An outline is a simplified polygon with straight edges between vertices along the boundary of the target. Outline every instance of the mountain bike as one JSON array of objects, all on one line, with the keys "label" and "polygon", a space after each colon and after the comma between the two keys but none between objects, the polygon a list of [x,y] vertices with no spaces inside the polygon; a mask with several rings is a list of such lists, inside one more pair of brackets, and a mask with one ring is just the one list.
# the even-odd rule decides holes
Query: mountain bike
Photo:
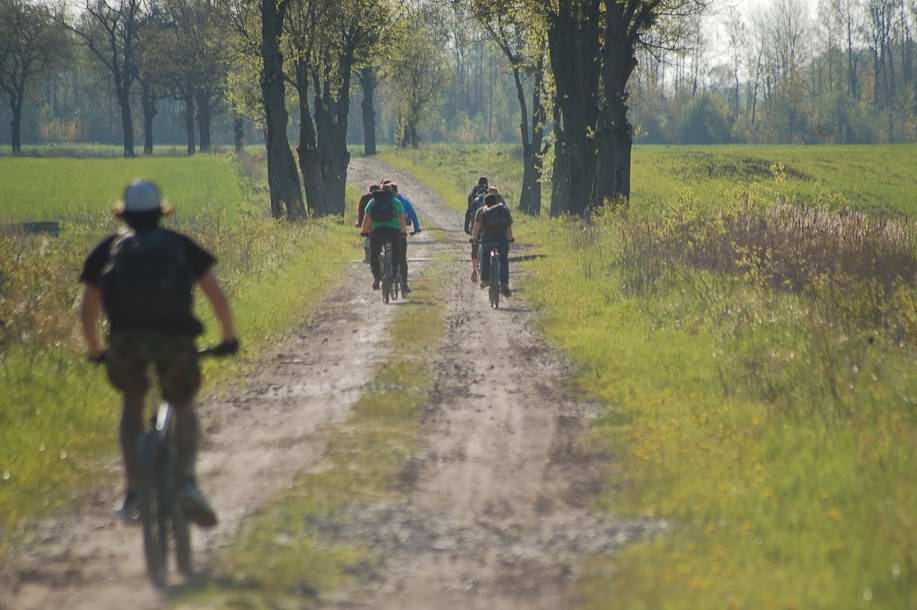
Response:
[{"label": "mountain bike", "polygon": [[477,243],[479,246],[479,256],[482,263],[484,255],[489,257],[489,270],[488,287],[490,306],[495,309],[499,309],[501,293],[502,262],[496,244],[490,243],[485,246],[479,241],[470,240],[472,244]]},{"label": "mountain bike", "polygon": [[489,256],[490,267],[489,272],[489,299],[491,308],[498,309],[500,304],[500,291],[501,287],[500,283],[501,273],[501,260],[498,251],[494,245],[490,245],[487,249],[486,255]]},{"label": "mountain bike", "polygon": [[[180,477],[177,471],[176,423],[174,407],[164,400],[159,406],[151,421],[151,428],[143,434],[140,444],[140,519],[142,528],[144,555],[148,576],[156,588],[164,589],[168,582],[168,562],[170,533],[174,544],[176,567],[185,578],[193,577],[193,567],[190,525],[178,499]],[[199,357],[217,357],[231,355],[217,346],[198,351]]]}]

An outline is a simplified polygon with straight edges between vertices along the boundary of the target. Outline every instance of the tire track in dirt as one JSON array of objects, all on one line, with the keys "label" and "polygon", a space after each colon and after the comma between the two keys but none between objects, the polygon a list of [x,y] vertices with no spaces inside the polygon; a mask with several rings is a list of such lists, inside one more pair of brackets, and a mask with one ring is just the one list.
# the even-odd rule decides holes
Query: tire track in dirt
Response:
[{"label": "tire track in dirt", "polygon": [[[205,435],[198,466],[199,479],[222,520],[214,531],[194,531],[195,560],[204,569],[216,550],[229,541],[241,522],[266,500],[281,492],[296,475],[319,463],[324,447],[327,427],[342,422],[362,392],[367,379],[389,353],[385,331],[396,309],[377,306],[379,293],[368,290],[371,279],[364,263],[348,264],[340,285],[299,329],[245,373],[245,377],[198,406]],[[72,512],[59,514],[35,524],[26,541],[0,567],[0,610],[44,610],[55,607],[70,610],[141,610],[161,607],[168,600],[152,589],[145,575],[139,528],[121,525],[111,513],[122,494],[119,476],[117,486],[100,486],[75,499]],[[108,470],[120,472],[120,461],[107,465]],[[426,257],[425,246],[413,250],[421,259]]]},{"label": "tire track in dirt", "polygon": [[569,366],[533,331],[534,313],[518,298],[511,298],[501,310],[491,311],[486,294],[470,282],[469,250],[460,215],[442,206],[435,193],[414,179],[375,160],[354,159],[351,174],[366,179],[386,175],[394,178],[430,224],[453,232],[435,247],[449,257],[447,337],[433,368],[436,373],[435,391],[421,432],[423,452],[411,465],[404,502],[367,508],[350,528],[331,530],[328,535],[365,543],[386,559],[385,566],[366,589],[340,596],[336,607],[381,610],[539,610],[564,610],[576,604],[572,587],[579,562],[589,554],[609,552],[654,527],[648,524],[611,521],[590,511],[591,502],[609,475],[609,456],[590,451],[579,441],[595,406],[576,398]]}]

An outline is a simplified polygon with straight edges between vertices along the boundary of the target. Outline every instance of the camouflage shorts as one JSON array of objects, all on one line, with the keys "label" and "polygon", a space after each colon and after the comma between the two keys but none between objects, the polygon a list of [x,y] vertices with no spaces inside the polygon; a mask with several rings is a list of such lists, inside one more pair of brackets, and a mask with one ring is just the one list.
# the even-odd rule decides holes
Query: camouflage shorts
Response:
[{"label": "camouflage shorts", "polygon": [[166,335],[141,331],[132,331],[111,334],[106,360],[107,374],[112,385],[125,394],[143,394],[150,388],[149,371],[151,367],[155,368],[158,378],[163,399],[177,405],[191,402],[200,387],[201,377],[195,343],[192,337],[181,335]]}]

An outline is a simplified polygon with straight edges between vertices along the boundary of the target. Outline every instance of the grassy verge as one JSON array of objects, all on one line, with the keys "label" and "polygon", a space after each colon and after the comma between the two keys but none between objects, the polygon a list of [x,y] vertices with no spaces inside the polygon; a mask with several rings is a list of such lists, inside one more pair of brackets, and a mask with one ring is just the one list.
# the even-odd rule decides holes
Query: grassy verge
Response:
[{"label": "grassy verge", "polygon": [[[121,185],[123,160],[91,160],[99,166],[98,177],[111,187],[107,196],[82,188],[93,180],[59,181],[60,191],[73,190],[72,198],[60,193],[52,206],[67,221],[61,238],[9,237],[0,239],[0,320],[5,321],[0,330],[0,534],[5,543],[22,523],[68,503],[74,491],[97,477],[99,460],[116,452],[118,401],[102,371],[85,364],[77,331],[75,300],[79,289],[76,280],[83,258],[95,241],[116,227],[106,211]],[[230,295],[245,350],[243,359],[205,363],[208,386],[244,370],[246,358],[253,358],[277,340],[335,286],[341,265],[355,257],[357,242],[350,227],[331,218],[292,226],[267,219],[258,185],[241,179],[229,160],[217,157],[193,159],[142,159],[130,163],[131,172],[156,176],[179,210],[172,225],[193,235],[220,258],[217,270]],[[73,214],[68,202],[97,197],[96,212]],[[202,341],[215,341],[215,324],[199,298],[199,310],[210,332]],[[23,191],[19,180],[32,174],[27,173],[1,183],[0,199],[8,189]],[[17,163],[43,162],[47,160],[13,160]],[[0,160],[0,171],[5,171],[7,160]],[[188,175],[189,161],[196,172]]]},{"label": "grassy verge", "polygon": [[428,399],[434,373],[430,367],[430,357],[439,346],[443,330],[445,311],[439,291],[443,284],[440,268],[435,264],[416,279],[410,307],[401,307],[388,333],[393,355],[372,378],[369,389],[359,398],[346,422],[331,431],[323,461],[316,471],[300,477],[290,489],[271,501],[254,516],[218,560],[214,578],[206,588],[178,601],[178,607],[213,610],[244,607],[253,610],[293,607],[310,608],[375,565],[379,560],[370,549],[327,539],[320,530],[346,528],[348,520],[359,519],[359,508],[394,498],[392,489],[417,446],[421,412]]},{"label": "grassy verge", "polygon": [[[735,231],[729,211],[710,215],[710,200],[698,201],[682,193],[679,200],[604,216],[588,229],[577,223],[525,219],[516,237],[547,256],[528,263],[529,277],[524,294],[541,309],[544,334],[578,361],[580,387],[606,405],[588,440],[609,447],[623,464],[599,505],[619,515],[669,519],[675,526],[669,534],[631,546],[614,557],[590,557],[580,586],[584,608],[693,610],[700,608],[909,608],[917,605],[917,554],[911,542],[917,535],[917,492],[912,464],[917,463],[917,377],[912,373],[917,354],[917,293],[911,276],[884,287],[877,279],[844,272],[841,265],[805,276],[802,288],[773,282],[782,262],[806,269],[814,260],[772,247],[748,250],[748,258],[737,256],[742,235]],[[386,159],[432,185],[453,207],[462,208],[467,177],[481,171],[482,159],[474,156],[459,167],[454,156],[429,150]],[[837,230],[838,251],[860,238],[840,216],[824,216]],[[774,178],[766,187],[783,193],[785,202],[797,197]],[[913,261],[913,240],[905,237],[899,255]],[[706,267],[699,263],[706,256],[729,265]],[[714,202],[729,210],[737,203],[725,197]],[[683,252],[668,251],[674,235]],[[774,222],[771,234],[792,231]],[[738,218],[754,217],[740,205]],[[731,192],[749,187],[737,179]],[[510,172],[504,164],[489,173]],[[872,163],[885,163],[880,153]]]}]

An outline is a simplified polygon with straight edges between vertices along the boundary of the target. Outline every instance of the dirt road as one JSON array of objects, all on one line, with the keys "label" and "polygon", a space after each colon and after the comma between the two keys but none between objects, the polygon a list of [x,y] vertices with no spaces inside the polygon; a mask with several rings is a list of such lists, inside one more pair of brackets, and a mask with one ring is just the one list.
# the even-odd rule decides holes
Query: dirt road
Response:
[{"label": "dirt road", "polygon": [[[590,503],[606,475],[608,456],[590,454],[579,440],[593,410],[573,397],[568,366],[533,332],[533,313],[515,296],[500,311],[491,311],[485,294],[468,281],[467,245],[459,215],[440,205],[434,194],[412,179],[372,161],[356,159],[351,166],[351,181],[363,185],[381,175],[393,176],[418,207],[428,226],[445,229],[446,238],[425,240],[411,249],[411,259],[430,259],[437,251],[449,256],[447,334],[434,367],[437,385],[422,428],[422,452],[412,463],[411,483],[397,504],[366,507],[364,517],[345,530],[327,533],[371,546],[386,559],[365,589],[338,594],[330,604],[341,608],[410,609],[564,610],[576,605],[571,585],[584,555],[609,551],[643,532],[642,525],[606,522],[589,511]],[[327,427],[343,420],[363,389],[365,372],[386,358],[385,329],[394,307],[366,316],[366,307],[379,298],[367,290],[367,273],[361,262],[349,266],[342,284],[317,312],[225,398],[208,401],[201,409],[206,438],[199,475],[223,519],[215,533],[198,537],[197,554],[204,563],[263,500],[281,491],[294,476],[320,461]],[[1,610],[158,608],[166,602],[146,584],[137,529],[115,524],[110,513],[120,489],[108,487],[91,491],[73,513],[39,524],[30,542],[0,570],[0,606]]]}]

